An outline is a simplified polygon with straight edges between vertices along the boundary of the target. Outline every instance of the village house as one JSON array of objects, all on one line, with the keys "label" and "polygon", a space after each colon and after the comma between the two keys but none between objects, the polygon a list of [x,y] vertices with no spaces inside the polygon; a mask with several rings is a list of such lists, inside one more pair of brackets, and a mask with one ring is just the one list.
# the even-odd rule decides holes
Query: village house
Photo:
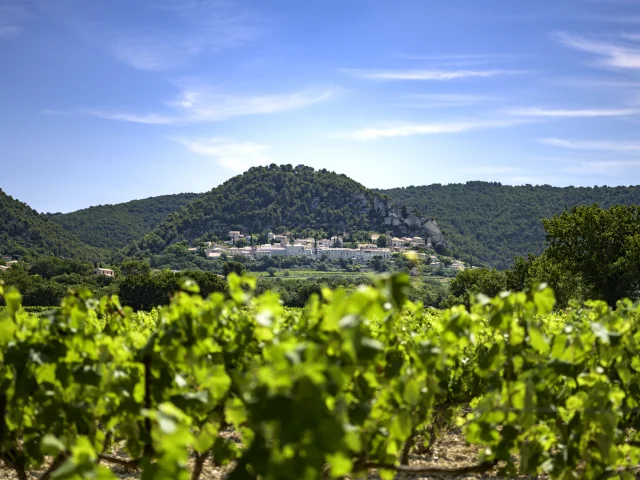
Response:
[{"label": "village house", "polygon": [[114,277],[115,275],[113,270],[104,268],[102,268],[98,267],[94,269],[92,273],[95,275],[101,275],[109,277]]},{"label": "village house", "polygon": [[410,243],[412,247],[424,247],[425,245],[425,241],[423,238],[419,237],[413,237]]},{"label": "village house", "polygon": [[361,262],[367,262],[379,257],[382,259],[386,260],[391,258],[391,250],[386,248],[379,248],[375,249],[368,249],[360,250],[357,260]]},{"label": "village house", "polygon": [[250,247],[236,248],[238,247],[232,247],[228,249],[228,253],[231,255],[241,255],[248,256],[252,254],[252,248]]},{"label": "village house", "polygon": [[304,245],[300,244],[295,244],[293,245],[288,245],[284,248],[286,248],[286,255],[291,256],[312,256],[314,251],[310,248],[308,248]]},{"label": "village house", "polygon": [[331,240],[331,245],[336,244],[334,243],[342,244],[343,242],[343,236],[337,235],[339,236],[335,236],[331,237],[330,242]]},{"label": "village house", "polygon": [[245,236],[241,235],[240,231],[229,231],[229,236],[231,240],[232,243],[234,244],[239,240]]},{"label": "village house", "polygon": [[322,250],[322,255],[326,255],[329,260],[338,260],[341,258],[347,260],[351,258],[355,259],[356,253],[359,251],[355,249],[343,248],[328,248]]},{"label": "village house", "polygon": [[304,239],[300,239],[295,242],[309,247],[314,247],[315,243],[315,239],[311,237]]},{"label": "village house", "polygon": [[272,256],[282,255],[286,255],[286,248],[282,246],[279,246],[267,244],[268,245],[262,245],[257,247],[255,253],[257,257]]},{"label": "village house", "polygon": [[273,239],[275,243],[279,243],[281,245],[287,245],[289,242],[288,236],[286,234],[284,235],[275,235],[274,234]]},{"label": "village house", "polygon": [[402,239],[397,237],[393,237],[391,240],[391,247],[399,249],[404,248],[405,241]]},{"label": "village house", "polygon": [[458,260],[454,260],[449,267],[451,269],[461,271],[465,270],[465,268],[464,263]]},{"label": "village house", "polygon": [[341,259],[349,260],[353,260],[357,262],[367,262],[372,260],[376,257],[379,257],[383,259],[387,259],[391,258],[391,253],[390,249],[366,248],[361,249],[359,248],[355,249],[345,248],[326,248],[318,250],[318,256],[326,255],[329,260],[337,260]]}]

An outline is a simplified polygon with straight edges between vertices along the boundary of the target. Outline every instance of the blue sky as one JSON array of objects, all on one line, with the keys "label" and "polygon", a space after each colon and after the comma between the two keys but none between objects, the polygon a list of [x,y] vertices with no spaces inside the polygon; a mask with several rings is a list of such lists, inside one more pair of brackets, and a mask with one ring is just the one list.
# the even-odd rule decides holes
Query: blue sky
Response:
[{"label": "blue sky", "polygon": [[89,206],[171,193],[205,191],[254,165],[291,163],[335,170],[374,188],[484,180],[515,184],[588,185],[630,185],[640,181],[640,0],[539,0],[532,2],[485,0],[325,0],[321,2],[298,0],[106,0],[0,0],[0,188],[42,212],[69,211]]}]

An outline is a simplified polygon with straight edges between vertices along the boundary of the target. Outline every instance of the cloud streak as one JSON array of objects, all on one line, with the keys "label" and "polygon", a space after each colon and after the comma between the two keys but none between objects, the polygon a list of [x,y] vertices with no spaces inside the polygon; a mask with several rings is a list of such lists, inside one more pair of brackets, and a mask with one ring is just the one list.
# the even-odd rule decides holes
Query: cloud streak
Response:
[{"label": "cloud streak", "polygon": [[640,160],[621,160],[619,161],[599,161],[579,162],[574,165],[566,167],[562,170],[568,173],[581,174],[594,174],[609,175],[613,176],[622,174],[630,169],[640,168]]},{"label": "cloud streak", "polygon": [[557,138],[543,138],[538,141],[545,145],[568,149],[581,150],[609,151],[612,152],[633,152],[640,151],[640,142],[601,141],[581,140],[569,140]]},{"label": "cloud streak", "polygon": [[155,125],[162,125],[182,123],[197,123],[222,121],[237,117],[275,113],[298,109],[324,101],[332,97],[338,93],[339,89],[335,88],[321,89],[311,89],[288,93],[264,95],[244,95],[221,93],[211,89],[204,88],[190,88],[182,91],[176,99],[167,103],[171,110],[168,114],[158,113],[141,113],[92,109],[86,109],[82,112],[101,118],[112,120]]},{"label": "cloud streak", "polygon": [[615,117],[634,116],[640,114],[640,109],[627,108],[625,109],[554,109],[535,107],[521,107],[507,110],[507,114],[516,116],[529,117],[552,118],[586,118],[609,117]]},{"label": "cloud streak", "polygon": [[433,65],[438,65],[439,67],[448,66],[466,67],[471,66],[491,64],[506,62],[514,59],[515,55],[503,54],[444,54],[422,55],[414,55],[404,54],[397,57],[409,60],[427,61]]},{"label": "cloud streak", "polygon": [[426,70],[421,69],[401,70],[377,70],[355,69],[343,69],[342,72],[354,77],[370,80],[411,81],[447,81],[459,79],[474,78],[487,78],[508,75],[518,75],[526,72],[520,71],[494,69],[496,70],[446,70],[442,69]]},{"label": "cloud streak", "polygon": [[210,157],[216,160],[219,165],[240,172],[246,171],[250,167],[268,164],[272,162],[271,158],[266,152],[271,146],[252,142],[240,142],[229,139],[217,137],[211,138],[196,138],[192,139],[176,138],[172,138],[172,140],[184,146],[191,152]]},{"label": "cloud streak", "polygon": [[357,130],[346,135],[346,138],[362,141],[374,140],[384,138],[393,138],[423,135],[456,134],[472,131],[515,126],[524,123],[522,120],[495,120],[471,122],[441,123],[408,124],[391,127],[379,128],[366,128]]},{"label": "cloud streak", "polygon": [[[593,54],[600,58],[596,65],[610,68],[627,69],[640,69],[640,46],[605,40],[596,40],[563,32],[555,32],[554,37],[557,41],[570,48],[581,51]],[[627,40],[632,39],[627,34]]]},{"label": "cloud streak", "polygon": [[461,107],[474,105],[498,99],[497,97],[484,95],[462,94],[415,94],[406,96],[411,102],[394,104],[398,107],[411,108],[428,108],[451,107]]}]

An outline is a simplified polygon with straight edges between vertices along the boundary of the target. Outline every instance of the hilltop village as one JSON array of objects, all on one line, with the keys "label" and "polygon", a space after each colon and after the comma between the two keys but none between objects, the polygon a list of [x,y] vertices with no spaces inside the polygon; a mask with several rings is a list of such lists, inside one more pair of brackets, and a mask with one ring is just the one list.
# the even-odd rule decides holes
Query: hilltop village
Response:
[{"label": "hilltop village", "polygon": [[[240,231],[229,231],[229,239],[222,243],[207,242],[197,247],[190,247],[189,251],[195,253],[202,252],[205,257],[211,259],[219,258],[223,255],[230,256],[242,256],[256,258],[283,256],[300,256],[323,260],[334,260],[338,261],[342,259],[358,263],[366,263],[378,258],[382,260],[391,259],[393,253],[412,251],[418,256],[424,259],[428,257],[432,266],[440,266],[439,258],[432,254],[432,246],[429,238],[425,239],[421,237],[407,237],[399,238],[376,233],[371,234],[370,239],[371,243],[359,243],[350,248],[345,246],[343,239],[347,234],[321,239],[311,238],[295,239],[288,234],[274,234],[270,232],[267,235],[268,244],[254,245],[254,237],[241,235]],[[464,262],[454,261],[449,267],[456,270],[465,270]]]}]

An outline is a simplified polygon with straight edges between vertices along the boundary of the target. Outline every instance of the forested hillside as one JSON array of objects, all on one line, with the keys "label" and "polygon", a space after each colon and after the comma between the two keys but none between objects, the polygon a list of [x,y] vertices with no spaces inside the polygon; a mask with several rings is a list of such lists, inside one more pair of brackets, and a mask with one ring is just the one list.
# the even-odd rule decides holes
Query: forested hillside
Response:
[{"label": "forested hillside", "polygon": [[45,255],[51,255],[88,260],[98,260],[104,256],[104,252],[100,249],[85,244],[75,236],[25,204],[8,195],[0,189],[0,254],[7,255],[26,255],[30,254]]},{"label": "forested hillside", "polygon": [[511,265],[515,256],[522,256],[530,253],[539,254],[543,251],[545,236],[541,219],[550,217],[576,205],[597,203],[604,208],[617,204],[640,204],[640,186],[624,187],[568,187],[562,188],[547,186],[509,186],[501,184],[475,181],[463,184],[435,185],[389,189],[380,191],[393,199],[437,219],[439,225],[447,237],[466,260],[470,257],[490,264],[498,268],[506,268]]},{"label": "forested hillside", "polygon": [[95,206],[65,214],[60,213],[46,214],[49,219],[75,235],[86,243],[93,246],[113,249],[122,248],[143,237],[164,220],[171,213],[198,197],[198,194],[190,193],[180,193],[182,194],[160,196],[118,204]]},{"label": "forested hillside", "polygon": [[173,213],[152,232],[144,237],[132,250],[158,252],[178,241],[205,241],[214,237],[227,238],[229,230],[239,230],[245,233],[260,233],[267,230],[313,231],[331,234],[364,230],[392,231],[401,234],[416,234],[426,235],[428,230],[442,243],[437,226],[417,214],[391,204],[387,197],[367,188],[344,175],[322,169],[317,171],[309,167],[297,167],[272,165],[268,167],[255,167],[242,174],[231,179]]}]

